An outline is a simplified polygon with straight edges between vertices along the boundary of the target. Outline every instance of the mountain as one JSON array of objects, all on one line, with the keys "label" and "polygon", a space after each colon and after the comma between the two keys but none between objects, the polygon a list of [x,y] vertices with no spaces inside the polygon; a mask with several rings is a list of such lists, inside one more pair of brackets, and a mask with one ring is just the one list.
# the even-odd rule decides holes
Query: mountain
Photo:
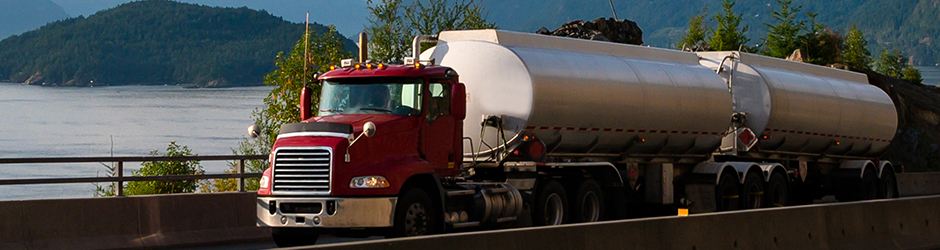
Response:
[{"label": "mountain", "polygon": [[38,28],[50,22],[68,18],[69,16],[62,7],[48,0],[0,0],[0,40],[16,34],[20,34],[26,31]]},{"label": "mountain", "polygon": [[[205,84],[209,82],[220,82],[235,85],[262,84],[264,75],[274,70],[274,59],[278,52],[290,50],[303,35],[303,24],[291,23],[266,12],[242,8],[227,8],[209,7],[164,0],[149,0],[129,3],[86,17],[71,18],[49,24],[39,29],[0,41],[0,79],[9,79],[15,82],[41,83],[73,86],[98,85],[151,84]],[[318,24],[311,24],[315,32],[326,32],[327,28]],[[354,50],[356,46],[346,39],[347,49]]]},{"label": "mountain", "polygon": [[[843,31],[853,23],[865,33],[874,56],[886,47],[899,49],[911,56],[916,64],[930,65],[940,62],[940,11],[938,0],[849,0],[831,1],[793,0],[792,6],[804,6],[803,10],[818,13],[817,21],[836,31]],[[533,32],[542,27],[554,29],[567,22],[580,19],[591,20],[601,17],[613,17],[608,0],[476,0],[489,11],[488,20],[496,23],[503,29],[527,32]],[[688,19],[707,6],[709,17],[719,13],[722,0],[675,0],[667,1],[619,0],[613,2],[619,18],[629,19],[637,22],[644,31],[644,42],[653,46],[673,48],[688,26]],[[761,43],[760,39],[766,37],[765,23],[772,23],[770,8],[778,8],[775,0],[753,0],[749,1],[736,1],[735,12],[743,14],[742,24],[750,26],[749,37],[752,45]]]},{"label": "mountain", "polygon": [[[334,24],[341,33],[354,37],[363,30],[368,13],[366,9],[366,0],[284,0],[270,1],[248,0],[179,0],[183,2],[216,7],[246,7],[257,10],[265,10],[273,15],[282,17],[286,20],[297,23],[302,23],[305,19],[305,12],[310,12],[310,21],[325,24]],[[133,0],[52,0],[64,8],[66,12],[74,16],[82,15],[88,16],[102,10],[108,9]]]}]

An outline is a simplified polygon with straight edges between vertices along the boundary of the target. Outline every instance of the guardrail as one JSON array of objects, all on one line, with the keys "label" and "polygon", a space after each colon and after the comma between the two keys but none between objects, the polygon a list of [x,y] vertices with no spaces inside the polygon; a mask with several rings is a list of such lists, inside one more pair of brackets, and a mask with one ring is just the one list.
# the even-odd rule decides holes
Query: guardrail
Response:
[{"label": "guardrail", "polygon": [[[53,163],[95,163],[110,162],[115,164],[114,176],[106,177],[49,178],[11,179],[0,179],[0,186],[5,185],[61,184],[74,183],[88,183],[111,182],[115,183],[115,196],[123,196],[124,182],[141,181],[169,181],[215,179],[238,179],[238,191],[245,191],[245,178],[254,178],[261,177],[262,173],[244,173],[246,160],[268,160],[268,155],[214,155],[212,156],[181,156],[177,157],[157,156],[100,157],[61,157],[39,158],[0,158],[0,165],[7,164],[30,164]],[[181,162],[190,161],[238,161],[237,173],[232,174],[173,175],[155,176],[124,176],[124,162],[169,162],[177,161]]]}]

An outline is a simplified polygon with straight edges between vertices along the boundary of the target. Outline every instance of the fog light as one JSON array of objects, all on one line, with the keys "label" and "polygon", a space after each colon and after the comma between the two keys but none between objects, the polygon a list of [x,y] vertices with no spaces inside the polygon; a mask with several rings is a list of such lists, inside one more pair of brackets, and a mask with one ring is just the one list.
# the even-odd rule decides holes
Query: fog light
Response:
[{"label": "fog light", "polygon": [[286,225],[288,221],[287,217],[285,216],[281,216],[280,221],[283,225]]},{"label": "fog light", "polygon": [[313,216],[313,221],[314,225],[319,225],[321,222],[321,218],[319,216],[315,216],[314,218]]}]

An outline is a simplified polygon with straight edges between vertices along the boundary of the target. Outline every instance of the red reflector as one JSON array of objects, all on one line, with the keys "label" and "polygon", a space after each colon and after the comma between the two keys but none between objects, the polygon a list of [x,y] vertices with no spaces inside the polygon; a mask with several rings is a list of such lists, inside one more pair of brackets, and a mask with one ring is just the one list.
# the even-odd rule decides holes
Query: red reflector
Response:
[{"label": "red reflector", "polygon": [[545,149],[541,142],[535,141],[530,144],[530,145],[528,149],[529,153],[529,154],[533,159],[537,159],[541,157],[545,152]]}]

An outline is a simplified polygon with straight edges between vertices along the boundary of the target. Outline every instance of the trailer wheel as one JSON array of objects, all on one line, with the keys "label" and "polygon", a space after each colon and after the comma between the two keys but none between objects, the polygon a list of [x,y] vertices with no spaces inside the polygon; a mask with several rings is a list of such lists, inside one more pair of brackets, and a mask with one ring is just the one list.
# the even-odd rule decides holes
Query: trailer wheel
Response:
[{"label": "trailer wheel", "polygon": [[739,186],[736,178],[733,173],[728,172],[721,175],[718,185],[716,187],[716,206],[717,211],[730,211],[739,209],[740,205],[740,199]]},{"label": "trailer wheel", "polygon": [[318,239],[319,233],[315,230],[307,228],[276,228],[272,228],[272,237],[275,243],[279,247],[290,247],[310,245],[314,245]]},{"label": "trailer wheel", "polygon": [[880,187],[876,172],[870,169],[866,169],[862,177],[861,190],[859,199],[863,200],[867,200],[874,199],[878,198],[880,191]]},{"label": "trailer wheel", "polygon": [[881,188],[881,193],[879,194],[880,198],[891,199],[899,197],[897,186],[897,181],[895,173],[890,169],[885,169],[883,173],[879,183]]},{"label": "trailer wheel", "polygon": [[399,200],[395,210],[395,216],[392,231],[389,236],[394,237],[398,237],[427,235],[436,233],[435,227],[437,220],[436,212],[433,206],[430,198],[425,191],[419,188],[412,188],[404,193]]},{"label": "trailer wheel", "polygon": [[572,200],[569,204],[572,204],[571,222],[575,223],[586,222],[594,222],[600,220],[604,210],[603,193],[598,183],[592,179],[586,179],[581,185],[576,196]]},{"label": "trailer wheel", "polygon": [[783,207],[788,205],[789,201],[789,195],[788,184],[783,174],[777,173],[773,173],[767,185],[765,193],[765,207]]},{"label": "trailer wheel", "polygon": [[567,219],[566,213],[568,205],[568,201],[566,193],[562,185],[556,181],[550,180],[539,188],[536,201],[536,205],[533,209],[533,215],[532,219],[534,225],[559,225],[565,223]]},{"label": "trailer wheel", "polygon": [[763,180],[760,175],[754,172],[751,172],[746,175],[741,195],[742,199],[742,209],[752,209],[761,208],[763,203],[765,190]]}]

